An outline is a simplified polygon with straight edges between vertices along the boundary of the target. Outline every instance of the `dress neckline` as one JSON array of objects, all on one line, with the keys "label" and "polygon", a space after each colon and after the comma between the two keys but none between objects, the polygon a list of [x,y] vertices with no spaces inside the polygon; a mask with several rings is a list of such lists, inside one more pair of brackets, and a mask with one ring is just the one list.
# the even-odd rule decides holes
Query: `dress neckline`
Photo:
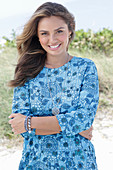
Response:
[{"label": "dress neckline", "polygon": [[45,66],[44,67],[45,69],[50,70],[55,70],[65,68],[63,67],[67,66],[67,64],[71,63],[74,57],[75,59],[75,57],[74,55],[68,62],[61,66],[56,68],[49,68]]}]

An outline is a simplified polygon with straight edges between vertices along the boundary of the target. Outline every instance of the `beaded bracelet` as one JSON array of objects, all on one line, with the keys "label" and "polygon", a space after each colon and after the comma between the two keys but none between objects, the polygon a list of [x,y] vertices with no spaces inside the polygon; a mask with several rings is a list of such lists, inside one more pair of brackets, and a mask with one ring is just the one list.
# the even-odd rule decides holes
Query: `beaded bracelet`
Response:
[{"label": "beaded bracelet", "polygon": [[28,120],[28,116],[26,116],[24,123],[24,127],[27,132],[28,132],[28,128],[27,124]]},{"label": "beaded bracelet", "polygon": [[25,130],[30,133],[31,133],[31,116],[26,116],[24,123]]},{"label": "beaded bracelet", "polygon": [[28,116],[28,122],[27,120],[28,128],[28,132],[31,133],[31,116]]}]

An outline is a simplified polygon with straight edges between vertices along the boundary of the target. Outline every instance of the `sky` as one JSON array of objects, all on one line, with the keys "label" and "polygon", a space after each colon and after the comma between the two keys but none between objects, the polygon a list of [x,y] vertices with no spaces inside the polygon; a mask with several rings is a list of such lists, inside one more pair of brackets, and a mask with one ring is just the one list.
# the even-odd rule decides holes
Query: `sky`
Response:
[{"label": "sky", "polygon": [[[48,1],[60,3],[67,7],[70,12],[75,16],[76,26],[76,30],[83,29],[86,31],[89,29],[91,29],[96,32],[96,31],[101,30],[104,28],[112,29],[113,31],[113,23],[112,19],[113,13],[113,0],[48,0]],[[29,19],[31,17],[33,13],[42,3],[47,2],[46,0],[0,0],[0,39],[4,36],[9,37],[10,39],[12,30],[13,28],[16,32],[18,34],[20,33],[24,25]]]}]

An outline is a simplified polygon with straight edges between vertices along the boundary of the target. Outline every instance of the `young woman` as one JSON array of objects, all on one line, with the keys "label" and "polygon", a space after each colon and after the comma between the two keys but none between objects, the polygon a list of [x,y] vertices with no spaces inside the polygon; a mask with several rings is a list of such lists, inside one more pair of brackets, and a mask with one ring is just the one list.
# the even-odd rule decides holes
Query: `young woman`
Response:
[{"label": "young woman", "polygon": [[19,57],[15,72],[14,80],[10,81],[10,86],[14,87],[14,96],[13,100],[12,113],[9,117],[10,118],[9,123],[11,124],[12,130],[15,134],[21,134],[24,138],[23,152],[19,167],[19,170],[29,170],[27,169],[36,170],[71,170],[82,169],[86,170],[97,169],[94,147],[91,142],[92,132],[92,125],[97,109],[99,96],[97,71],[95,65],[91,60],[84,58],[74,57],[68,54],[68,46],[74,37],[75,27],[75,23],[73,15],[62,5],[55,3],[48,2],[43,4],[36,10],[31,18],[25,26],[21,35],[17,37],[17,48],[19,53]]}]

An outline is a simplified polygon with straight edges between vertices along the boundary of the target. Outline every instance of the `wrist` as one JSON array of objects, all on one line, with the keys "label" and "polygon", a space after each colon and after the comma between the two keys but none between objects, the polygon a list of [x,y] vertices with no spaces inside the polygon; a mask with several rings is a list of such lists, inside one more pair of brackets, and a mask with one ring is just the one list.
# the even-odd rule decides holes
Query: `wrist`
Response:
[{"label": "wrist", "polygon": [[31,133],[32,130],[31,125],[31,116],[28,116],[27,123],[28,128],[28,132]]},{"label": "wrist", "polygon": [[24,122],[24,127],[26,131],[27,133],[28,131],[28,122],[27,124],[28,120],[28,116],[26,116]]},{"label": "wrist", "polygon": [[31,117],[31,129],[35,129],[37,127],[34,127],[34,125],[35,117]]},{"label": "wrist", "polygon": [[33,117],[29,116],[26,116],[24,123],[24,127],[26,131],[27,132],[31,133],[32,130],[31,125],[31,118]]}]

